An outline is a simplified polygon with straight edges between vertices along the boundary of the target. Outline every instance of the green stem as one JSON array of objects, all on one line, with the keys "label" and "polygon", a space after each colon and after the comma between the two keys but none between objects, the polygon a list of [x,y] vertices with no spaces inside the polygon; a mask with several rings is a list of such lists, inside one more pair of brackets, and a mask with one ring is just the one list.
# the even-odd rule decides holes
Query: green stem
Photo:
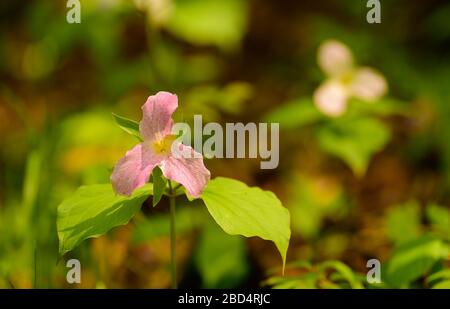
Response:
[{"label": "green stem", "polygon": [[169,195],[170,203],[170,236],[171,258],[171,270],[172,288],[177,290],[177,281],[176,258],[176,204],[175,198],[176,200],[175,192],[172,188],[172,186],[169,179],[168,184],[169,182],[170,197]]}]

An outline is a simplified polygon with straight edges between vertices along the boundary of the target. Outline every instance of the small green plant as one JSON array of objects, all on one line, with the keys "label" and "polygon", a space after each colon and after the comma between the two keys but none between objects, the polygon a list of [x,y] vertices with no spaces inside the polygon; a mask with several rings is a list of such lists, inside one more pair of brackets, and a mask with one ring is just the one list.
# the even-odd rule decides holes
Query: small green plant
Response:
[{"label": "small green plant", "polygon": [[[111,184],[100,184],[81,187],[71,196],[62,202],[58,208],[57,227],[59,239],[59,250],[62,255],[72,250],[84,240],[104,234],[114,227],[125,224],[140,210],[144,202],[152,195],[152,207],[157,206],[164,195],[170,200],[170,226],[172,287],[177,288],[176,262],[176,197],[186,195],[189,200],[200,199],[218,225],[228,234],[248,237],[257,236],[263,239],[273,241],[281,255],[284,269],[290,236],[290,214],[273,193],[256,187],[250,187],[237,180],[221,177],[210,180],[210,173],[204,165],[202,156],[189,146],[177,142],[172,132],[172,114],[178,106],[177,96],[166,92],[160,92],[154,96],[150,96],[143,108],[143,118],[140,123],[115,115],[116,121],[120,127],[141,141],[118,162],[111,176]],[[172,153],[173,147],[186,152],[191,156],[176,156]]]}]

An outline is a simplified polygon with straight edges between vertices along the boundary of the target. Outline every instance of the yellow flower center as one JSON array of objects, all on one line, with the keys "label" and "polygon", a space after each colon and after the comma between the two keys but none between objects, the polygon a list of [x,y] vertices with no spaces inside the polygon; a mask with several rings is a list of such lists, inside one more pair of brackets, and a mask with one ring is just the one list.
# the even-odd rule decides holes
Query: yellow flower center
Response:
[{"label": "yellow flower center", "polygon": [[341,83],[345,85],[349,85],[353,82],[355,74],[354,74],[353,70],[348,70],[340,75],[339,79]]},{"label": "yellow flower center", "polygon": [[155,139],[157,140],[152,143],[153,150],[158,154],[162,155],[166,155],[170,153],[171,151],[172,144],[177,137],[174,135],[168,135],[166,136],[161,138]]}]

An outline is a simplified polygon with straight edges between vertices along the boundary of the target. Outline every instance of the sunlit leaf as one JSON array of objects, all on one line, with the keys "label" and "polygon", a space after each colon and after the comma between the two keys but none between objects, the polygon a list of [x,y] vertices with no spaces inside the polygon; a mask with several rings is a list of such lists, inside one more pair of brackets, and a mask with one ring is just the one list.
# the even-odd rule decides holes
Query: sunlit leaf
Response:
[{"label": "sunlit leaf", "polygon": [[450,269],[443,269],[443,270],[436,272],[427,277],[426,280],[428,283],[432,283],[435,281],[444,280],[442,279],[449,280],[450,282]]},{"label": "sunlit leaf", "polygon": [[232,179],[219,177],[210,181],[207,186],[201,197],[205,203],[210,213],[214,219],[225,232],[232,235],[242,235],[248,237],[257,236],[263,239],[273,241],[281,254],[283,261],[283,268],[285,264],[287,250],[291,233],[290,228],[290,218],[289,211],[283,207],[278,198],[271,191],[264,191],[257,187],[249,187],[245,184],[239,181]]},{"label": "sunlit leaf", "polygon": [[431,287],[434,289],[450,289],[450,280],[443,280],[445,281],[441,281]]},{"label": "sunlit leaf", "polygon": [[278,277],[280,276],[270,278],[264,282],[267,285],[272,286],[273,289],[313,289],[317,288],[316,284],[318,279],[318,273],[311,272],[297,277]]},{"label": "sunlit leaf", "polygon": [[385,125],[376,119],[368,118],[357,118],[353,119],[343,118],[334,122],[319,129],[318,134],[319,144],[323,150],[340,158],[348,164],[356,175],[360,176],[364,174],[373,155],[384,147],[390,138],[390,131]]},{"label": "sunlit leaf", "polygon": [[385,268],[384,276],[383,280],[396,287],[401,287],[419,278],[429,271],[434,264],[439,260],[447,256],[449,248],[439,239],[429,235],[427,235],[404,244],[397,249],[389,260]]},{"label": "sunlit leaf", "polygon": [[62,202],[58,207],[57,227],[59,239],[59,252],[62,255],[78,246],[83,240],[104,234],[114,227],[125,224],[140,210],[142,204],[152,193],[152,185],[148,184],[141,188],[135,191],[131,197],[115,195],[110,184],[86,186],[81,187],[71,196]]},{"label": "sunlit leaf", "polygon": [[126,132],[134,136],[140,141],[142,141],[142,139],[140,135],[139,127],[139,123],[133,120],[117,115],[113,113],[113,116],[116,122],[119,126],[121,128]]},{"label": "sunlit leaf", "polygon": [[246,22],[248,3],[244,0],[192,0],[188,1],[182,0],[173,0],[173,11],[165,26],[169,31],[182,38],[194,44],[213,44],[225,49],[233,49],[239,44],[246,30]]}]

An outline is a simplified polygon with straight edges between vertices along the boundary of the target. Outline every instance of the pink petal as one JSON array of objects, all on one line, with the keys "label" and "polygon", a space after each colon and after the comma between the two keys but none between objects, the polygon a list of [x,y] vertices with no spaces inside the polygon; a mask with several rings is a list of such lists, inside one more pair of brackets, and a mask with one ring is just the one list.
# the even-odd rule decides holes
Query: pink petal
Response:
[{"label": "pink petal", "polygon": [[143,118],[140,124],[140,132],[144,139],[144,140],[149,141],[158,140],[171,133],[171,129],[173,124],[172,115],[178,106],[178,101],[177,96],[168,92],[158,92],[157,94],[149,97],[142,108],[143,114]]},{"label": "pink petal", "polygon": [[202,156],[190,147],[179,143],[172,147],[178,147],[180,153],[189,154],[182,157],[171,155],[161,162],[160,167],[165,177],[181,184],[185,187],[191,196],[195,198],[199,197],[208,182],[210,178],[210,172],[204,165]]},{"label": "pink petal", "polygon": [[318,63],[321,68],[328,76],[332,77],[336,77],[352,69],[353,65],[353,57],[351,52],[346,45],[338,41],[334,40],[328,40],[321,44],[318,50]]},{"label": "pink petal", "polygon": [[351,95],[360,99],[371,102],[376,100],[386,94],[388,87],[387,83],[383,75],[375,70],[367,67],[364,67],[356,71],[354,78],[350,86]]},{"label": "pink petal", "polygon": [[119,194],[130,196],[134,190],[146,184],[153,169],[157,164],[161,162],[162,157],[156,155],[147,147],[143,144],[139,144],[129,151],[128,151],[124,157],[118,161],[111,176],[111,181],[114,191]]},{"label": "pink petal", "polygon": [[335,117],[342,115],[346,111],[347,105],[347,97],[348,99],[347,91],[344,85],[336,81],[331,80],[326,82],[317,88],[314,94],[314,102],[318,109],[328,116]]}]

